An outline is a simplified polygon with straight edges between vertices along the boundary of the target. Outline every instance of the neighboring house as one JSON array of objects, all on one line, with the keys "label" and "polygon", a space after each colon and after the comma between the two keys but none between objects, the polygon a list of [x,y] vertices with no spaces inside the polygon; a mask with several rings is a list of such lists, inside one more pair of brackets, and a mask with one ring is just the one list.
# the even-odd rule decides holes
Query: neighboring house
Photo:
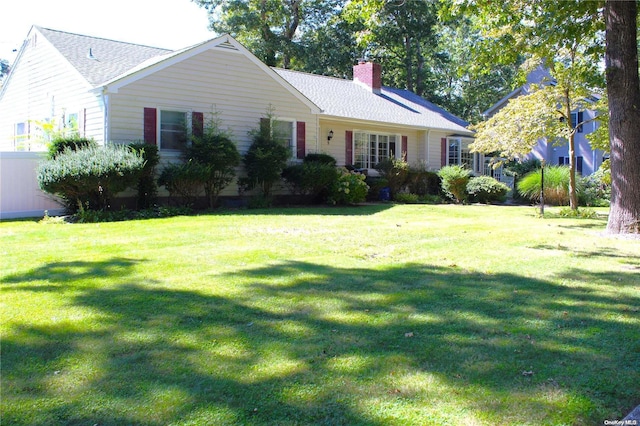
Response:
[{"label": "neighboring house", "polygon": [[[606,157],[606,153],[600,150],[593,150],[586,136],[596,130],[598,126],[598,120],[592,120],[577,129],[574,138],[576,161],[576,171],[585,177],[597,171]],[[568,143],[558,145],[545,138],[538,141],[532,152],[522,160],[534,159],[543,160],[548,164],[555,165],[569,165],[569,148]],[[519,96],[529,93],[531,85],[542,85],[552,83],[552,78],[547,70],[542,67],[538,67],[528,74],[526,83],[510,93],[484,112],[484,116],[488,118],[495,114],[511,100]],[[572,125],[593,119],[596,115],[595,110],[585,109],[573,111],[571,115]],[[594,96],[593,103],[598,100]],[[489,162],[489,156],[486,161]]]},{"label": "neighboring house", "polygon": [[[226,35],[177,51],[172,51],[52,30],[33,26],[0,93],[0,161],[7,151],[42,151],[48,125],[56,130],[75,129],[83,136],[95,139],[99,144],[144,141],[158,146],[164,162],[179,157],[177,142],[187,129],[195,131],[207,114],[215,112],[223,128],[231,131],[241,153],[245,153],[252,141],[249,132],[257,127],[269,110],[276,117],[278,129],[286,134],[293,158],[302,159],[307,153],[324,152],[335,157],[339,165],[352,165],[372,172],[375,164],[391,156],[399,158],[404,155],[410,164],[424,162],[429,169],[436,170],[446,164],[469,164],[473,170],[481,172],[481,156],[469,154],[468,147],[473,135],[464,121],[410,92],[381,86],[381,65],[366,62],[354,65],[354,80],[339,79],[268,67],[230,36]],[[13,177],[2,174],[0,212],[5,218],[15,213],[5,211]],[[223,195],[235,195],[236,188],[228,188]],[[38,213],[25,208],[22,212]],[[14,196],[27,197],[23,192]]]}]

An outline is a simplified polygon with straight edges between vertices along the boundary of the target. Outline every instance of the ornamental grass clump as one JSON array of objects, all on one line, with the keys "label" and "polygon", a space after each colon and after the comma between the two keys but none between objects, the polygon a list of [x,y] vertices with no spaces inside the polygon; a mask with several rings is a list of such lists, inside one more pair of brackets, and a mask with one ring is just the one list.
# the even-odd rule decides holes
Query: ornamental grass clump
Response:
[{"label": "ornamental grass clump", "polygon": [[46,160],[39,164],[37,171],[37,177],[39,186],[43,191],[58,197],[69,213],[75,213],[80,206],[93,210],[107,210],[110,206],[110,202],[116,194],[135,184],[144,165],[144,160],[140,152],[135,152],[127,146],[119,145],[108,145],[104,147],[92,146],[74,151],[69,149],[59,154],[55,158]]},{"label": "ornamental grass clump", "polygon": [[452,166],[445,166],[438,171],[438,175],[441,179],[443,192],[458,203],[464,202],[467,198],[466,188],[471,176],[471,171],[459,165],[454,165]]},{"label": "ornamental grass clump", "polygon": [[[569,204],[569,187],[570,171],[568,167],[564,166],[548,166],[544,168],[544,200],[546,204],[563,206]],[[517,189],[522,196],[528,198],[532,201],[539,201],[541,192],[542,182],[542,169],[538,169],[527,174],[517,183]]]}]

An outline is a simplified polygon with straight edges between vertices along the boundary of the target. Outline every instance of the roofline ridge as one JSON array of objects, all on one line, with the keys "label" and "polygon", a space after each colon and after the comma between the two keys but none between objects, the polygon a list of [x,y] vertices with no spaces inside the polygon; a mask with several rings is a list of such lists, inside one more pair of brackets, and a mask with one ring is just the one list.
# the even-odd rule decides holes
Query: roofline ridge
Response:
[{"label": "roofline ridge", "polygon": [[37,25],[32,26],[42,32],[41,30],[45,30],[64,34],[73,35],[85,38],[95,39],[135,46],[167,51],[168,52],[173,52],[173,50],[165,48],[137,43],[128,42],[126,41],[116,40],[108,38],[76,33],[72,32],[59,30],[45,27]]},{"label": "roofline ridge", "polygon": [[333,79],[341,81],[352,82],[353,84],[353,79],[344,78],[340,77],[317,74],[310,72],[290,69],[279,67],[274,67],[276,66],[272,67],[271,68],[276,72],[280,70],[282,71],[295,73],[308,75],[310,76],[331,79]]}]

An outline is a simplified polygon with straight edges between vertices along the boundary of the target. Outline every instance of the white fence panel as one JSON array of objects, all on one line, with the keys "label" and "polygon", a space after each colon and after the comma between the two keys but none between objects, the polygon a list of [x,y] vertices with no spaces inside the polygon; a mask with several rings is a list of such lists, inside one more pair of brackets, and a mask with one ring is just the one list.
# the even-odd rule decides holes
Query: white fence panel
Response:
[{"label": "white fence panel", "polygon": [[43,216],[46,209],[50,215],[62,214],[63,210],[60,205],[49,195],[39,189],[36,176],[36,169],[39,162],[45,158],[46,152],[0,152],[0,219],[6,219]]}]

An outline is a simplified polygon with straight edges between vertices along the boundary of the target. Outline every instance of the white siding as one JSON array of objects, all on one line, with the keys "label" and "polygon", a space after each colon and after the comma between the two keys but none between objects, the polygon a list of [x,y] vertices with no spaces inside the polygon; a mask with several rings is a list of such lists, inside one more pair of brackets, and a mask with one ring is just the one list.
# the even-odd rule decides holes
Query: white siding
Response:
[{"label": "white siding", "polygon": [[16,123],[29,122],[32,130],[35,126],[34,121],[55,120],[56,128],[62,125],[62,116],[74,113],[81,114],[86,109],[86,135],[102,143],[102,115],[99,100],[96,96],[89,93],[90,86],[65,59],[36,31],[32,31],[13,69],[10,77],[5,81],[6,87],[0,99],[0,151],[29,150],[29,147],[16,147],[14,143],[14,131]]},{"label": "white siding", "polygon": [[110,140],[118,142],[143,140],[143,112],[145,107],[204,112],[206,117],[207,113],[217,112],[222,128],[231,131],[241,153],[247,150],[251,142],[250,131],[258,128],[260,119],[272,107],[274,117],[306,122],[306,151],[312,151],[316,143],[316,117],[310,109],[244,55],[221,48],[214,48],[180,62],[121,88],[116,93],[110,94]]}]

